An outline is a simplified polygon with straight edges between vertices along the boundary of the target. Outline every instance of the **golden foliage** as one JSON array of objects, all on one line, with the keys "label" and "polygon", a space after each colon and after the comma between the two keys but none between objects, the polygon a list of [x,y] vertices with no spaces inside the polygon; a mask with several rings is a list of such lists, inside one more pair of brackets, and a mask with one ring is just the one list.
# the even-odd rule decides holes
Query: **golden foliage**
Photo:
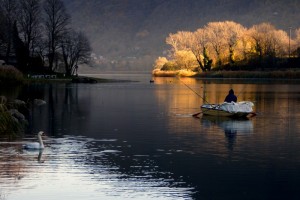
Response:
[{"label": "golden foliage", "polygon": [[155,62],[154,67],[154,69],[161,69],[168,61],[166,57],[158,57]]},{"label": "golden foliage", "polygon": [[276,29],[271,23],[262,23],[247,29],[242,25],[232,21],[225,21],[223,22],[210,22],[205,26],[196,30],[195,32],[180,31],[174,34],[169,34],[165,42],[171,46],[172,57],[173,61],[179,65],[181,69],[193,69],[195,65],[199,67],[204,71],[213,67],[220,67],[226,65],[231,65],[240,61],[246,61],[250,59],[256,59],[261,60],[265,58],[280,58],[287,57],[289,53],[295,51],[300,44],[300,29],[296,30],[295,34],[296,36],[294,42],[285,31]]}]

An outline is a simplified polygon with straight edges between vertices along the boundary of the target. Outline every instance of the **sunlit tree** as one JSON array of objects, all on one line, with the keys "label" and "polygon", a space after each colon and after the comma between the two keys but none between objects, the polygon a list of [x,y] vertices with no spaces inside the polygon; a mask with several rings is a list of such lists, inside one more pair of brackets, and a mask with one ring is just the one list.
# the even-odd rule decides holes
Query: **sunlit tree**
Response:
[{"label": "sunlit tree", "polygon": [[168,61],[169,60],[165,57],[158,57],[155,61],[154,65],[154,69],[161,69]]},{"label": "sunlit tree", "polygon": [[236,23],[232,21],[225,21],[224,24],[224,38],[228,49],[229,55],[228,54],[229,63],[233,64],[235,62],[235,58],[234,57],[236,52],[235,52],[238,47],[238,43],[242,43],[242,37],[245,33],[246,29],[240,24]]},{"label": "sunlit tree", "polygon": [[290,45],[293,45],[293,40],[289,38],[289,36],[286,31],[280,30],[274,30],[273,35],[273,42],[275,54],[276,57],[284,57],[289,54],[289,51]]},{"label": "sunlit tree", "polygon": [[206,29],[202,28],[200,28],[194,32],[190,40],[189,45],[190,50],[192,51],[202,71],[209,71],[211,68],[212,61],[210,57],[209,56],[209,38]]},{"label": "sunlit tree", "polygon": [[170,45],[172,48],[172,52],[175,53],[180,50],[187,50],[188,48],[187,46],[189,38],[191,33],[186,31],[180,31],[174,34],[169,34],[169,35],[166,39],[166,43]]},{"label": "sunlit tree", "polygon": [[282,31],[283,30],[278,30],[272,25],[268,23],[262,23],[258,25],[254,25],[249,31],[252,40],[252,44],[254,48],[255,52],[258,57],[261,65],[263,61],[266,61],[268,65],[269,64],[276,64],[272,62],[274,62],[275,58],[279,57],[283,57],[283,56],[288,54],[287,51],[289,42],[289,38],[286,32]]},{"label": "sunlit tree", "polygon": [[299,28],[295,30],[295,41],[298,46],[300,46],[300,28]]},{"label": "sunlit tree", "polygon": [[[208,71],[215,67],[220,67],[229,66],[236,67],[235,63],[242,65],[246,65],[248,64],[263,67],[266,65],[273,66],[277,65],[279,58],[285,58],[289,53],[290,48],[294,51],[298,48],[298,55],[300,55],[300,29],[295,31],[295,39],[289,38],[287,32],[275,28],[271,23],[263,23],[255,25],[248,29],[237,23],[232,21],[225,21],[223,22],[210,22],[205,26],[194,31],[196,32],[180,31],[167,37],[166,42],[171,46],[171,50],[174,60],[170,66],[182,67],[187,68],[188,65],[193,65],[193,61],[189,64],[183,59],[184,55],[191,58],[190,53],[193,53],[194,56],[199,68],[203,71]],[[175,67],[167,67],[172,69]]]},{"label": "sunlit tree", "polygon": [[187,50],[180,50],[182,51],[177,51],[175,55],[175,59],[178,66],[182,69],[190,70],[195,71],[197,67],[197,62],[195,56],[191,51]]},{"label": "sunlit tree", "polygon": [[221,66],[222,64],[222,60],[221,56],[225,49],[226,45],[226,34],[224,31],[225,27],[226,28],[224,23],[220,22],[210,22],[205,26],[205,30],[206,30],[208,35],[209,41],[212,47],[215,52],[217,61],[216,62],[218,66]]},{"label": "sunlit tree", "polygon": [[254,47],[253,44],[250,30],[249,29],[245,29],[239,41],[237,49],[241,57],[240,60],[249,61],[250,58],[251,60],[252,55],[256,52]]},{"label": "sunlit tree", "polygon": [[300,58],[300,28],[299,28],[295,30],[295,45],[294,49],[296,50],[298,58],[299,56]]},{"label": "sunlit tree", "polygon": [[273,55],[274,53],[273,43],[274,37],[273,39],[275,27],[269,23],[262,23],[258,25],[255,25],[249,29],[249,34],[252,40],[252,44],[255,50],[255,53],[261,58],[262,58],[268,55]]}]

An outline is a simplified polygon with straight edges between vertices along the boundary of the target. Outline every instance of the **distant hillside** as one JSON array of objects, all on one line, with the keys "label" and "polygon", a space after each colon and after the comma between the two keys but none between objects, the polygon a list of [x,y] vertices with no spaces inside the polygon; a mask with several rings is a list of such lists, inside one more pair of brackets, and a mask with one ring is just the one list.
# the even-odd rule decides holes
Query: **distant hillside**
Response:
[{"label": "distant hillside", "polygon": [[72,17],[74,26],[86,33],[90,40],[94,51],[97,55],[109,60],[119,60],[114,68],[124,70],[126,65],[134,65],[131,69],[149,70],[153,67],[151,65],[156,57],[162,55],[167,46],[165,44],[165,39],[170,32],[174,33],[180,30],[184,30],[193,31],[211,21],[217,21],[232,20],[248,27],[263,22],[269,22],[279,28],[287,31],[289,27],[300,28],[300,0],[294,0],[209,0],[114,0],[64,0],[68,10]]}]

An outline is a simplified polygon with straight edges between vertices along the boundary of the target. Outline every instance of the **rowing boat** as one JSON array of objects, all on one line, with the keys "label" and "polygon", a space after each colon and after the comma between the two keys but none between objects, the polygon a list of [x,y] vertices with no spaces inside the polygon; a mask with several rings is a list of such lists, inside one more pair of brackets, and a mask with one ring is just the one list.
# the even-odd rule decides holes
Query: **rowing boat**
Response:
[{"label": "rowing boat", "polygon": [[205,115],[217,116],[222,117],[241,118],[252,117],[256,115],[253,111],[252,107],[255,105],[252,102],[248,101],[243,101],[241,102],[236,103],[234,102],[230,102],[232,103],[225,102],[221,104],[204,104],[201,106],[202,114]]}]

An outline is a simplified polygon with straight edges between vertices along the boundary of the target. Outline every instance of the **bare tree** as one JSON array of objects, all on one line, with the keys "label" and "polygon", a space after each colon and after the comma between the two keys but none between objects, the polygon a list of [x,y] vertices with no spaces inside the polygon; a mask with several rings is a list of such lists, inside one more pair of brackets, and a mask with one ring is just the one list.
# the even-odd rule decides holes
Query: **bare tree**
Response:
[{"label": "bare tree", "polygon": [[41,59],[43,67],[44,66],[45,66],[46,59],[48,50],[48,45],[47,41],[44,37],[46,36],[42,35],[42,37],[36,42],[35,47],[35,54],[37,54],[37,56]]},{"label": "bare tree", "polygon": [[227,45],[228,50],[229,54],[229,63],[232,64],[235,62],[235,57],[234,59],[235,51],[239,41],[241,41],[242,37],[245,32],[246,29],[240,24],[236,23],[232,21],[225,21],[224,24],[225,42]]},{"label": "bare tree", "polygon": [[90,55],[91,50],[89,42],[85,35],[81,32],[70,31],[70,33],[65,35],[61,42],[61,47],[63,58],[64,61],[66,74],[69,76],[74,74],[74,72],[77,76],[77,72],[78,66],[79,64],[86,63],[89,61]]},{"label": "bare tree", "polygon": [[240,60],[248,61],[251,57],[251,56],[255,50],[254,49],[251,41],[252,41],[251,35],[251,31],[250,30],[245,28],[245,29],[239,41],[239,49],[242,59]]},{"label": "bare tree", "polygon": [[3,10],[0,4],[0,57],[4,56],[5,48],[5,44],[4,46],[6,33],[5,26],[5,18],[3,14]]},{"label": "bare tree", "polygon": [[197,66],[197,62],[195,56],[192,51],[188,50],[181,50],[176,52],[175,57],[177,65],[182,69],[194,71],[196,71],[198,64]]},{"label": "bare tree", "polygon": [[189,46],[191,50],[195,56],[198,63],[202,71],[209,71],[211,68],[212,61],[209,56],[208,52],[209,44],[209,40],[208,35],[206,29],[202,28],[200,28],[194,32],[189,44]]},{"label": "bare tree", "polygon": [[41,1],[39,0],[20,0],[20,12],[18,21],[20,25],[20,34],[23,41],[25,45],[26,49],[29,54],[30,55],[26,55],[28,58],[33,56],[36,49],[37,42],[40,40],[41,36],[41,12],[40,5]]},{"label": "bare tree", "polygon": [[45,27],[47,36],[48,44],[48,54],[49,66],[50,70],[53,70],[54,66],[54,62],[55,56],[59,47],[59,42],[66,33],[68,29],[68,25],[70,24],[70,18],[66,11],[63,1],[59,0],[45,0],[44,4],[45,16]]},{"label": "bare tree", "polygon": [[271,42],[270,43],[270,38],[274,29],[274,28],[271,24],[265,23],[261,23],[263,24],[255,25],[249,29],[249,33],[252,39],[252,43],[255,50],[259,57],[261,58],[265,56],[269,50]]},{"label": "bare tree", "polygon": [[282,30],[274,30],[273,34],[272,43],[273,43],[274,55],[277,57],[283,57],[287,55],[289,55],[289,42],[293,47],[294,45],[294,41],[290,39],[287,33],[288,32],[286,32]]},{"label": "bare tree", "polygon": [[[280,57],[282,57],[287,54],[288,50],[287,51],[289,44],[289,38],[286,32],[281,30],[277,30],[274,26],[268,23],[260,23],[262,24],[255,25],[249,30],[255,52],[258,55],[260,63],[265,62],[266,60],[267,64],[276,64],[273,62],[277,60],[275,58],[282,56]],[[262,67],[264,67],[263,64]]]},{"label": "bare tree", "polygon": [[3,44],[3,48],[5,52],[5,58],[6,62],[8,62],[10,57],[13,52],[12,53],[13,45],[13,28],[14,24],[16,21],[17,11],[18,5],[17,0],[0,0],[0,5],[2,14],[4,18],[4,31],[5,31],[2,35]]},{"label": "bare tree", "polygon": [[296,35],[295,40],[295,47],[294,47],[297,53],[297,56],[300,57],[300,28],[299,28],[295,30],[295,37]]},{"label": "bare tree", "polygon": [[[186,60],[183,59],[184,56],[191,58],[189,52],[193,53],[200,68],[204,71],[209,71],[214,66],[221,66],[229,63],[232,64],[239,60],[241,65],[246,64],[266,64],[271,66],[277,65],[278,58],[286,57],[291,45],[293,51],[297,50],[298,55],[300,55],[300,29],[295,30],[295,38],[293,41],[285,31],[276,29],[274,26],[268,23],[263,23],[256,25],[248,29],[239,24],[232,21],[225,21],[223,22],[212,22],[194,32],[180,31],[174,34],[170,34],[166,39],[166,43],[172,46],[173,59],[178,63],[177,59],[181,60],[181,66],[193,65],[192,59]],[[260,63],[254,63],[258,61]],[[261,65],[262,68],[265,65]]]},{"label": "bare tree", "polygon": [[298,47],[300,46],[300,28],[299,28],[295,30],[295,41]]},{"label": "bare tree", "polygon": [[164,65],[164,63],[165,65],[168,61],[166,57],[159,57],[155,60],[154,67],[156,69],[161,69]]},{"label": "bare tree", "polygon": [[186,50],[188,49],[187,45],[188,43],[189,37],[191,33],[186,31],[180,31],[174,34],[169,34],[169,35],[166,39],[166,43],[170,45],[171,45],[174,56],[176,52],[182,50]]},{"label": "bare tree", "polygon": [[205,28],[206,29],[209,39],[209,41],[213,48],[216,54],[217,58],[217,65],[220,66],[222,65],[221,54],[224,49],[226,45],[226,41],[224,29],[225,29],[225,24],[221,22],[209,22]]}]

